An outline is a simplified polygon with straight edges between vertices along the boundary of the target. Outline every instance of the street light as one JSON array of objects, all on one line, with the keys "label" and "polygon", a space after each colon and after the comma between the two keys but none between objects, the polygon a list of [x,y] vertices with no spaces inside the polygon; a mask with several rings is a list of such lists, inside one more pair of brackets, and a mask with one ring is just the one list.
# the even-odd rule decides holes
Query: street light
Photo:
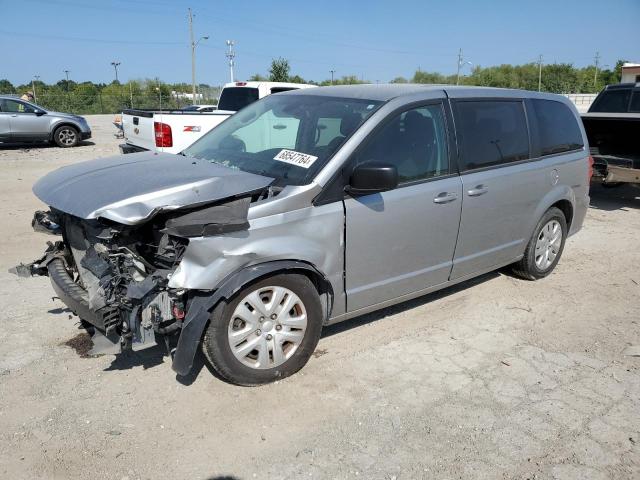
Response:
[{"label": "street light", "polygon": [[208,40],[210,36],[204,36],[199,38],[196,42],[192,42],[192,86],[193,104],[196,105],[196,86],[195,65],[195,54],[197,45],[203,40]]},{"label": "street light", "polygon": [[118,66],[122,63],[117,61],[112,61],[111,64],[114,68],[115,72],[115,79],[116,83],[119,83],[118,76]]}]

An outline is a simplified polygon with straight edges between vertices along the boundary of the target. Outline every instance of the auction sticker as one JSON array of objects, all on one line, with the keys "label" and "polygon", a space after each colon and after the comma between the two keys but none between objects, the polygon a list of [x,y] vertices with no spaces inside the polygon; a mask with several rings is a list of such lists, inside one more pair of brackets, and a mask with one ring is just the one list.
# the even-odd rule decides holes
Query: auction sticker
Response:
[{"label": "auction sticker", "polygon": [[276,160],[304,168],[308,168],[316,161],[318,157],[303,153],[291,150],[283,149],[273,159]]}]

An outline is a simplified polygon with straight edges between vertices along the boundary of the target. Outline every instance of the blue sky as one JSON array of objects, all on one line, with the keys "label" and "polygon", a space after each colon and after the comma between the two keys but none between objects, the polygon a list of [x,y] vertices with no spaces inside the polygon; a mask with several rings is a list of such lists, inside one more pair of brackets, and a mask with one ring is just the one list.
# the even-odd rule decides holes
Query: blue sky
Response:
[{"label": "blue sky", "polygon": [[0,78],[7,78],[14,83],[26,83],[36,74],[49,83],[64,78],[63,70],[69,69],[72,80],[106,82],[113,80],[112,60],[120,60],[120,80],[158,77],[167,82],[190,82],[191,71],[187,16],[187,7],[194,9],[196,36],[211,36],[197,48],[197,80],[217,86],[228,80],[228,69],[224,55],[226,39],[236,41],[237,78],[244,79],[257,72],[266,73],[272,58],[280,56],[289,59],[293,73],[315,80],[329,78],[331,68],[339,76],[352,74],[373,81],[385,82],[399,75],[410,77],[417,68],[449,74],[455,72],[458,49],[463,48],[465,59],[480,66],[533,62],[543,53],[545,63],[569,62],[579,66],[592,64],[596,51],[600,52],[602,65],[614,65],[618,57],[640,62],[638,30],[640,23],[640,0],[538,0],[534,1],[426,0],[383,1],[379,0],[264,1],[226,0],[0,0]]}]

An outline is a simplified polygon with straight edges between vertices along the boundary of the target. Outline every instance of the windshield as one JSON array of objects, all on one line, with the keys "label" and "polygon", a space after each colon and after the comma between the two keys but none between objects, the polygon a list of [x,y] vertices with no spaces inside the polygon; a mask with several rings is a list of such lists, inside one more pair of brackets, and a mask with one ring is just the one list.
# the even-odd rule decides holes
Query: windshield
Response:
[{"label": "windshield", "polygon": [[218,105],[219,110],[238,111],[250,104],[258,100],[259,96],[258,88],[242,87],[227,87],[222,90]]},{"label": "windshield", "polygon": [[211,161],[232,168],[276,178],[278,185],[300,185],[308,183],[338,148],[377,108],[382,103],[377,101],[306,95],[282,95],[269,95],[234,115],[212,130],[182,153],[187,156]]}]

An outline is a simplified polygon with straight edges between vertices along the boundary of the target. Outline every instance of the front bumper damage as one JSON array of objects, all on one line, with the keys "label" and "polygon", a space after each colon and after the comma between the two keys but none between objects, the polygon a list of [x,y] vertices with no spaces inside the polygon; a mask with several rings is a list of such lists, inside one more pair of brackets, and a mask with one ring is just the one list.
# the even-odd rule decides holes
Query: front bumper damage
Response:
[{"label": "front bumper damage", "polygon": [[50,242],[43,256],[32,263],[15,267],[12,272],[22,276],[45,275],[49,277],[57,296],[82,320],[92,326],[94,345],[93,354],[106,353],[119,353],[124,350],[140,350],[157,345],[157,335],[167,336],[179,332],[184,321],[187,296],[186,291],[168,288],[167,283],[178,263],[186,245],[186,241],[152,229],[133,228],[115,224],[109,225],[94,221],[86,221],[57,211],[36,213],[32,223],[34,230],[63,236],[61,241]]}]

